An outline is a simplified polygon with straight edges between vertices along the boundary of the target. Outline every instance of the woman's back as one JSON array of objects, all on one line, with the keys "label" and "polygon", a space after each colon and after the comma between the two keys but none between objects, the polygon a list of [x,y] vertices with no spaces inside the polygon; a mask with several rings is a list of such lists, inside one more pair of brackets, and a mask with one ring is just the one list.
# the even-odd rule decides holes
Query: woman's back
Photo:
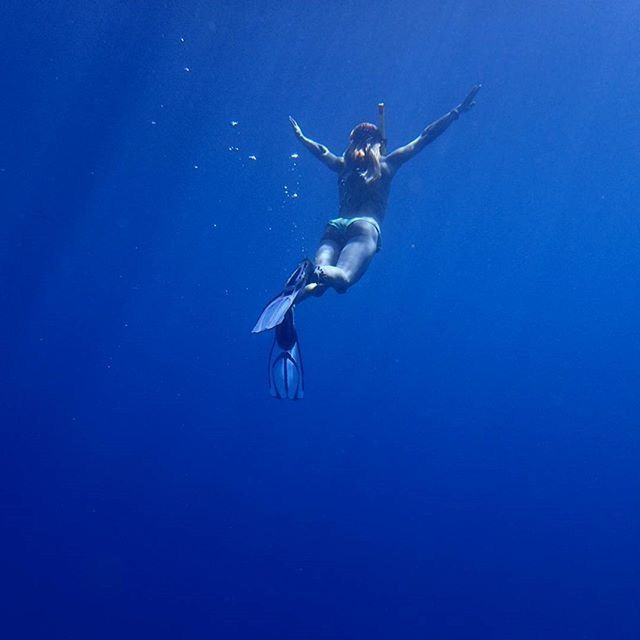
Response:
[{"label": "woman's back", "polygon": [[367,182],[361,172],[346,163],[338,178],[339,204],[340,215],[346,217],[365,215],[374,217],[381,223],[386,210],[392,178],[392,174],[386,163],[381,161],[381,174],[378,179]]}]

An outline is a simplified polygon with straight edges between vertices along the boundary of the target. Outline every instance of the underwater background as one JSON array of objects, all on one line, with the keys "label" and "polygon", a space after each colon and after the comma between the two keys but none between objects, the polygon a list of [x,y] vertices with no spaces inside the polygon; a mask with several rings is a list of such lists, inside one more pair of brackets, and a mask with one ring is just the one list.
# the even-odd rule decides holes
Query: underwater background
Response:
[{"label": "underwater background", "polygon": [[[5,0],[0,9],[3,54],[0,163],[1,404],[2,636],[8,638],[345,638],[637,639],[640,635],[640,254],[639,105],[640,7],[637,2],[561,1],[522,2],[348,1],[305,2]],[[296,143],[286,117],[293,114],[305,133],[340,154],[355,123],[375,119],[377,101],[386,102],[389,147],[401,146],[458,103],[477,81],[483,84],[475,106],[396,175],[383,231],[384,245],[364,277],[345,297],[331,292],[298,308],[297,318],[306,371],[306,398],[297,402],[276,401],[268,393],[266,373],[271,337],[249,333],[260,311],[302,257],[313,254],[326,220],[337,215],[336,177]]]}]

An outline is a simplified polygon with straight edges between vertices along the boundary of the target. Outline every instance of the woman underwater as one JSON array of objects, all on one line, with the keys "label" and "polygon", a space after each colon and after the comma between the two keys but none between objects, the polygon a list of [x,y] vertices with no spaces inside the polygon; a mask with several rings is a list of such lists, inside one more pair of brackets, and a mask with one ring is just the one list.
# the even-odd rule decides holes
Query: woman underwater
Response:
[{"label": "woman underwater", "polygon": [[294,305],[311,295],[320,296],[329,288],[333,288],[339,293],[344,293],[362,277],[375,253],[381,249],[381,226],[385,213],[392,180],[398,169],[446,130],[451,123],[474,106],[474,99],[480,88],[477,84],[459,105],[425,128],[415,140],[386,155],[382,117],[380,127],[369,123],[361,123],[351,131],[349,145],[342,156],[336,156],[326,147],[306,137],[295,120],[289,117],[296,136],[308,150],[329,168],[338,174],[339,216],[329,221],[322,237],[313,263],[306,259],[298,266],[287,282],[282,292],[268,303],[253,330],[255,334],[275,327],[276,334],[270,357],[269,370],[271,395],[281,398],[297,399],[303,397],[303,369],[294,321]]}]

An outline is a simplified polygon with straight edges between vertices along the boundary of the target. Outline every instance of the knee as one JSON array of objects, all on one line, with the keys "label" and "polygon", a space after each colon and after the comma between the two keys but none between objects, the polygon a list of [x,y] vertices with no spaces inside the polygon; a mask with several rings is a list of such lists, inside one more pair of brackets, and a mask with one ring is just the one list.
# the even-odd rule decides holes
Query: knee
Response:
[{"label": "knee", "polygon": [[345,294],[353,284],[350,277],[346,273],[343,278],[339,281],[335,283],[334,288],[338,294]]},{"label": "knee", "polygon": [[317,266],[315,272],[316,278],[320,284],[331,287],[339,293],[345,293],[354,281],[350,274],[342,268],[333,266]]}]

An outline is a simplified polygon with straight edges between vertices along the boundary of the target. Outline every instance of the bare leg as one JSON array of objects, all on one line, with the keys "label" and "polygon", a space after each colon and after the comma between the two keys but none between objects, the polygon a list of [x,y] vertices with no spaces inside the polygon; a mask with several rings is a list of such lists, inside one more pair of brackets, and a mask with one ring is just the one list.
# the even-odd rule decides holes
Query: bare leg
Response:
[{"label": "bare leg", "polygon": [[[330,238],[324,237],[320,245],[317,250],[314,263],[318,267],[324,268],[327,266],[335,265],[340,254],[340,246],[336,241]],[[327,288],[324,284],[316,283],[312,283],[307,285],[297,298],[295,303],[299,303],[311,295],[319,297],[326,292]]]},{"label": "bare leg", "polygon": [[365,221],[353,222],[349,229],[352,234],[340,253],[336,265],[319,265],[317,270],[320,276],[322,284],[335,288],[338,293],[345,293],[347,289],[360,279],[365,272],[372,258],[377,251],[378,233],[374,226]]},{"label": "bare leg", "polygon": [[322,266],[335,265],[340,253],[340,246],[336,241],[330,238],[324,237],[316,253],[315,260],[315,266]]}]

